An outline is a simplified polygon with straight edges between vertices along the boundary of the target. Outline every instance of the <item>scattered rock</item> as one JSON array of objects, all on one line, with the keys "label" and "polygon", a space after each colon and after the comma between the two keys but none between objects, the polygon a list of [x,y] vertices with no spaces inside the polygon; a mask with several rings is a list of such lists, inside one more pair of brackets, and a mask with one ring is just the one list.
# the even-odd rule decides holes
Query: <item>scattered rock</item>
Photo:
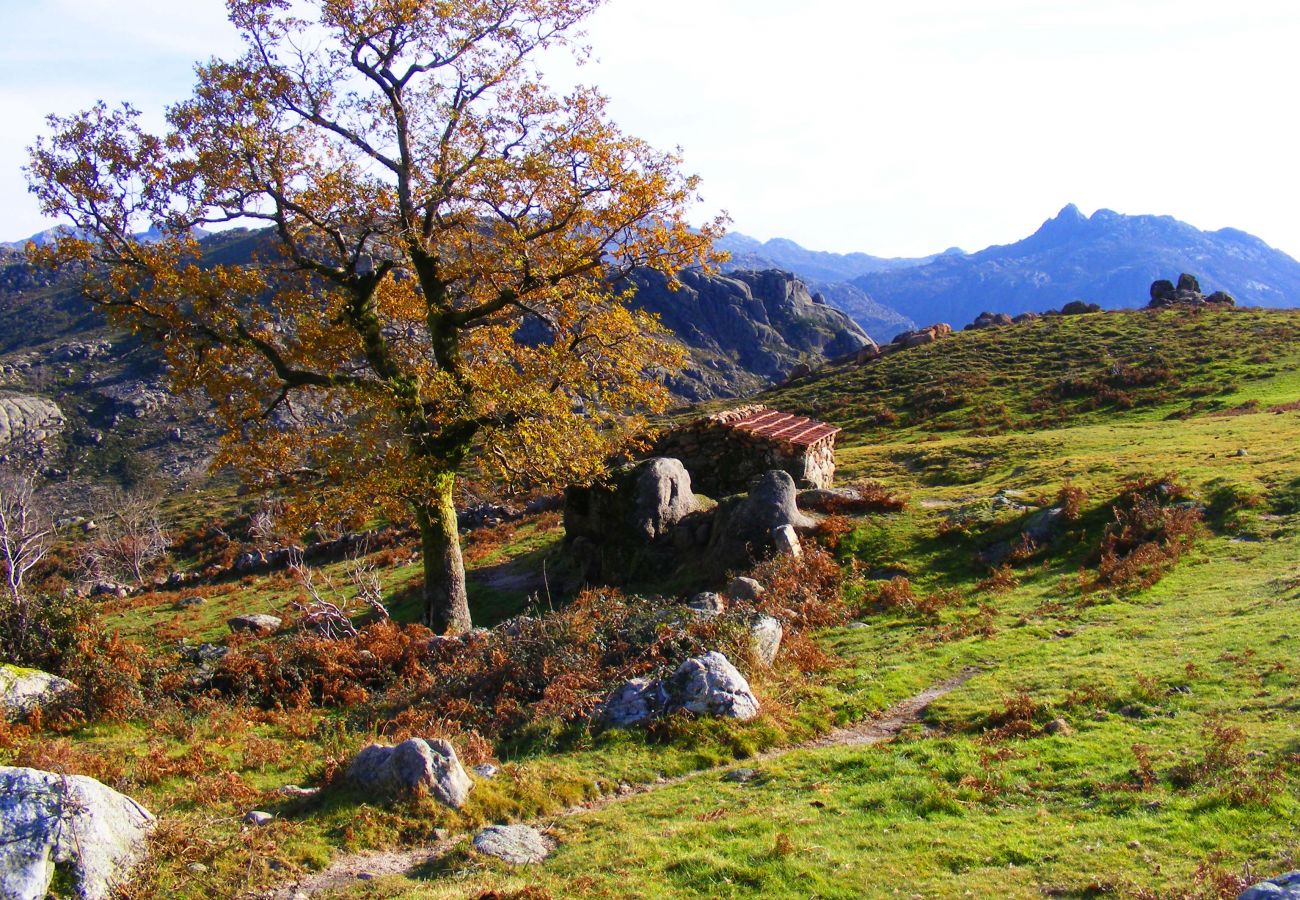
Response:
[{"label": "scattered rock", "polygon": [[970,325],[966,326],[965,330],[980,330],[997,327],[1005,327],[1014,324],[1014,320],[1010,315],[1003,313],[982,312]]},{"label": "scattered rock", "polygon": [[110,581],[98,581],[93,584],[90,591],[91,597],[108,596],[120,598],[124,598],[130,595],[131,589],[125,585]]},{"label": "scattered rock", "polygon": [[870,628],[869,624],[862,622],[851,622],[847,627],[851,630],[865,630]]},{"label": "scattered rock", "polygon": [[679,667],[665,684],[669,711],[684,710],[702,716],[713,716],[747,721],[757,716],[760,710],[759,704],[744,676],[720,652],[712,651],[700,657],[688,660]]},{"label": "scattered rock", "polygon": [[50,706],[58,702],[60,698],[75,689],[75,685],[69,681],[39,670],[4,664],[0,664],[0,712],[7,719],[20,719],[32,713],[36,708]]},{"label": "scattered rock", "polygon": [[206,598],[199,596],[196,596],[179,599],[175,604],[177,609],[191,609],[200,607],[206,604]]},{"label": "scattered rock", "polygon": [[607,726],[623,728],[644,724],[663,714],[667,705],[667,697],[661,681],[639,677],[628,682],[613,691],[604,701],[599,716],[600,721]]},{"label": "scattered rock", "polygon": [[320,788],[308,788],[295,785],[287,785],[278,789],[277,793],[282,796],[294,799],[309,799],[319,795]]},{"label": "scattered rock", "polygon": [[840,511],[846,507],[850,508],[862,502],[862,495],[858,491],[851,488],[828,488],[807,490],[799,493],[796,499],[798,508],[802,510],[808,510],[824,514],[832,514]]},{"label": "scattered rock", "polygon": [[1300,871],[1293,871],[1253,886],[1239,895],[1238,900],[1300,900]]},{"label": "scattered rock", "polygon": [[737,577],[731,581],[727,589],[728,596],[733,600],[749,602],[758,602],[766,593],[766,588],[753,578],[745,577]]},{"label": "scattered rock", "polygon": [[155,818],[135,801],[88,777],[63,775],[23,768],[0,767],[0,862],[0,896],[17,900],[43,900],[50,888],[58,865],[66,868],[80,900],[108,900],[147,853],[147,838]]},{"label": "scattered rock", "polygon": [[692,597],[687,603],[687,608],[704,617],[711,618],[723,614],[726,608],[724,599],[718,594],[713,592],[702,592]]},{"label": "scattered rock", "polygon": [[461,765],[452,745],[444,740],[425,741],[419,738],[413,738],[395,747],[376,744],[364,748],[354,760],[348,771],[348,779],[365,788],[389,795],[407,794],[422,788],[427,789],[441,804],[458,809],[463,806],[472,787],[472,781]]},{"label": "scattered rock", "polygon": [[1151,286],[1149,308],[1158,309],[1177,305],[1186,306],[1203,306],[1207,305],[1232,307],[1236,305],[1235,299],[1224,291],[1217,291],[1207,296],[1203,295],[1199,280],[1193,275],[1185,273],[1179,276],[1177,287],[1171,281],[1163,279],[1155,281]]},{"label": "scattered rock", "polygon": [[1044,732],[1049,735],[1068,737],[1075,733],[1073,728],[1062,718],[1055,718],[1044,727]]},{"label": "scattered rock", "polygon": [[272,634],[281,628],[283,622],[280,618],[266,614],[247,614],[234,617],[228,620],[228,625],[232,633]]},{"label": "scattered rock", "polygon": [[210,869],[202,863],[195,862],[189,864],[186,869],[193,874],[206,874]]},{"label": "scattered rock", "polygon": [[762,615],[752,619],[749,625],[750,645],[756,660],[765,666],[771,666],[776,659],[784,634],[783,627],[780,621],[771,616]]},{"label": "scattered rock", "polygon": [[244,824],[250,825],[254,827],[263,827],[271,824],[274,820],[274,816],[268,812],[254,810],[246,814],[243,820]]},{"label": "scattered rock", "polygon": [[729,783],[739,783],[741,784],[753,782],[760,779],[761,773],[756,769],[747,767],[743,767],[728,772],[722,776],[722,781]]},{"label": "scattered rock", "polygon": [[951,326],[945,323],[939,323],[917,330],[904,332],[896,336],[890,346],[908,349],[933,343],[953,333]]},{"label": "scattered rock", "polygon": [[746,721],[758,715],[759,704],[743,675],[720,653],[713,651],[700,657],[687,660],[668,678],[661,681],[642,678],[628,682],[613,691],[602,705],[599,715],[601,722],[612,727],[626,727],[643,724],[665,715],[685,710],[697,715],[730,718]]},{"label": "scattered rock", "polygon": [[798,558],[802,556],[802,548],[799,536],[791,525],[781,525],[772,531],[772,540],[778,554]]},{"label": "scattered rock", "polygon": [[1070,316],[1088,314],[1101,312],[1101,307],[1095,303],[1091,303],[1081,300],[1074,300],[1065,304],[1060,311],[1060,315],[1065,316]]},{"label": "scattered rock", "polygon": [[485,828],[473,839],[473,846],[476,851],[502,860],[511,865],[528,865],[542,863],[551,853],[552,845],[542,834],[532,827],[524,825],[499,825]]},{"label": "scattered rock", "polygon": [[472,771],[481,778],[488,779],[493,779],[498,775],[499,771],[497,766],[490,764],[479,764],[472,767]]}]

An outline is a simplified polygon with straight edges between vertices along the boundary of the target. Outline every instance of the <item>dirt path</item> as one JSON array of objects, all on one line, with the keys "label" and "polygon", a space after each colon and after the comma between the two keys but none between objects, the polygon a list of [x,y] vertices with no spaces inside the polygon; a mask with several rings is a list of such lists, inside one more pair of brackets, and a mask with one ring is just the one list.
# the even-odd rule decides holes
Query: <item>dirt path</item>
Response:
[{"label": "dirt path", "polygon": [[[870,718],[804,743],[772,750],[726,767],[701,770],[647,784],[623,787],[616,793],[534,821],[534,825],[542,828],[558,819],[597,811],[633,798],[728,769],[749,767],[799,751],[840,747],[864,747],[884,743],[896,737],[908,726],[920,723],[930,704],[968,682],[980,671],[971,667],[897,704],[877,717]],[[462,838],[458,836],[434,844],[414,849],[351,854],[338,858],[327,868],[270,894],[278,900],[292,900],[346,887],[362,880],[403,874],[440,858],[452,850]]]}]

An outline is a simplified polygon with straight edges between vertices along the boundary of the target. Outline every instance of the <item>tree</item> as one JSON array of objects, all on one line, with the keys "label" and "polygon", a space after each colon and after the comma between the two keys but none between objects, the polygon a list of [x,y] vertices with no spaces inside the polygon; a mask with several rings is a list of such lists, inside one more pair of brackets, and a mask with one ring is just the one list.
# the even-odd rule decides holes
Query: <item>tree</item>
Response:
[{"label": "tree", "polygon": [[30,475],[0,468],[0,568],[3,572],[10,603],[10,615],[20,620],[20,631],[26,620],[27,599],[24,582],[27,575],[48,554],[54,535],[53,524],[36,499],[34,482]]},{"label": "tree", "polygon": [[130,579],[142,588],[151,570],[166,557],[171,542],[162,523],[159,498],[143,489],[129,491],[111,490],[96,504],[95,521],[100,523],[95,538],[82,548],[82,566],[91,579]]},{"label": "tree", "polygon": [[[85,269],[85,292],[118,322],[159,338],[181,390],[204,390],[228,429],[219,461],[233,463],[255,484],[292,487],[306,516],[410,511],[423,539],[426,621],[439,633],[471,627],[453,498],[457,475],[475,447],[488,470],[510,484],[554,484],[590,477],[668,399],[662,376],[683,361],[655,319],[630,308],[622,277],[639,265],[669,274],[709,258],[720,220],[694,232],[687,223],[698,182],[680,173],[680,159],[619,131],[598,91],[581,87],[562,97],[543,87],[535,58],[558,47],[579,54],[574,30],[603,0],[227,0],[230,17],[247,45],[242,57],[199,64],[193,97],[169,109],[165,134],[150,134],[130,105],[50,118],[52,134],[32,147],[29,179],[45,210],[71,227],[53,249],[32,251],[41,262]],[[269,227],[267,245],[255,264],[203,262],[193,228],[250,221]],[[161,229],[161,240],[134,238],[148,224]]]}]

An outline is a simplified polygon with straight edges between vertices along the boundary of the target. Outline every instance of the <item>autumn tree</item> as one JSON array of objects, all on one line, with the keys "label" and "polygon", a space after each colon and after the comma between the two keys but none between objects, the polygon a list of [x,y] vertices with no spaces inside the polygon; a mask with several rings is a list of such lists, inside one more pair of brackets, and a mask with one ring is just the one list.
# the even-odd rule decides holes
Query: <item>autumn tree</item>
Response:
[{"label": "autumn tree", "polygon": [[[205,391],[227,426],[220,461],[237,465],[254,484],[292,488],[303,516],[412,515],[423,538],[426,622],[439,633],[471,627],[452,491],[471,452],[507,483],[550,484],[590,477],[640,424],[638,417],[667,403],[662,374],[680,365],[681,355],[653,318],[630,308],[621,277],[637,266],[673,273],[706,257],[720,224],[693,231],[687,223],[698,185],[680,172],[680,160],[624,133],[610,119],[602,95],[582,86],[562,96],[544,87],[536,62],[543,51],[582,54],[575,31],[603,0],[227,0],[229,15],[247,47],[241,57],[199,64],[193,97],[169,108],[164,133],[150,133],[130,105],[50,118],[51,133],[33,146],[28,177],[45,210],[71,227],[51,250],[32,250],[41,261],[84,271],[86,295],[118,322],[159,340],[179,389]],[[193,229],[223,223],[264,225],[267,247],[252,264],[204,259]],[[161,240],[135,238],[148,225],[161,229]]]}]

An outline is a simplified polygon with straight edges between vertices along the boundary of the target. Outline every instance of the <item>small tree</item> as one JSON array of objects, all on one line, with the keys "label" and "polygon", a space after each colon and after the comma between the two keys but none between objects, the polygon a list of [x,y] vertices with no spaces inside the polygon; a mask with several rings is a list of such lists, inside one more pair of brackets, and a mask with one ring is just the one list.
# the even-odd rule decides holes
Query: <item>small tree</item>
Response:
[{"label": "small tree", "polygon": [[0,469],[0,570],[4,575],[10,608],[8,616],[12,617],[18,631],[25,631],[28,607],[25,585],[25,577],[48,554],[54,533],[53,524],[35,496],[35,484],[31,476],[8,469]]},{"label": "small tree", "polygon": [[[246,47],[243,57],[200,64],[194,97],[171,108],[167,134],[149,135],[130,106],[50,119],[54,135],[33,147],[29,178],[45,210],[76,229],[36,258],[50,264],[87,263],[85,292],[118,322],[159,338],[181,389],[203,389],[221,412],[228,430],[219,461],[238,465],[253,483],[296,484],[298,509],[313,517],[348,518],[375,510],[412,513],[423,540],[426,622],[439,633],[471,627],[453,498],[456,476],[476,445],[495,474],[509,482],[552,483],[589,478],[642,422],[627,414],[661,409],[669,399],[661,377],[683,360],[654,319],[629,308],[621,277],[641,265],[670,274],[705,257],[720,224],[693,231],[686,220],[697,182],[679,173],[679,160],[621,132],[607,117],[604,97],[585,87],[560,98],[544,88],[533,61],[543,49],[568,46],[575,29],[603,0],[226,0]],[[200,260],[194,226],[251,221],[269,225],[258,265]],[[133,236],[150,223],[163,229],[163,239],[144,243]]]},{"label": "small tree", "polygon": [[96,537],[83,548],[83,566],[88,574],[96,578],[130,579],[142,587],[152,567],[166,556],[169,548],[169,538],[163,526],[158,499],[142,490],[127,492],[113,490],[100,503],[95,518],[100,523]]}]

